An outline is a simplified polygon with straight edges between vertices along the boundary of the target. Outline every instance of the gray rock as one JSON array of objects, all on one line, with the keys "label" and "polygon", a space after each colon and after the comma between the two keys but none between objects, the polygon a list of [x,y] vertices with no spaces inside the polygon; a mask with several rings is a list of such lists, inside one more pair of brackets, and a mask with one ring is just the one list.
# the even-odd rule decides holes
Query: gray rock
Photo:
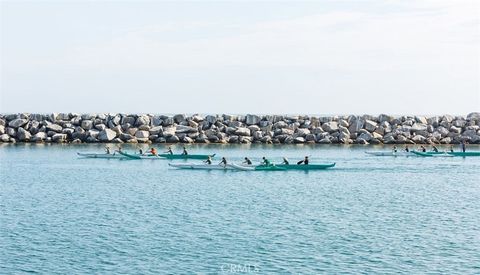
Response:
[{"label": "gray rock", "polygon": [[415,125],[414,123],[410,129],[410,131],[416,133],[414,132],[427,131],[427,125],[425,124],[419,123],[415,123]]},{"label": "gray rock", "polygon": [[152,128],[149,131],[150,135],[155,135],[162,136],[163,134],[163,127],[161,126],[156,126]]},{"label": "gray rock", "polygon": [[104,129],[106,130],[102,130],[98,135],[98,140],[103,141],[112,141],[115,137],[116,139],[117,134],[116,132],[110,129]]},{"label": "gray rock", "polygon": [[37,133],[33,136],[31,140],[35,142],[39,142],[43,141],[47,138],[47,134],[44,132],[39,132]]},{"label": "gray rock", "polygon": [[194,133],[198,131],[197,128],[192,127],[188,126],[186,126],[178,125],[176,128],[176,134],[185,133]]},{"label": "gray rock", "polygon": [[261,117],[260,117],[256,115],[254,115],[248,114],[246,117],[246,124],[249,125],[255,125],[259,124],[260,120],[261,122]]},{"label": "gray rock", "polygon": [[148,131],[139,130],[135,133],[135,137],[138,139],[143,138],[148,138],[150,134],[149,133]]},{"label": "gray rock", "polygon": [[174,136],[175,136],[176,131],[176,127],[175,126],[171,126],[169,127],[165,127],[163,130],[163,135],[167,140],[168,141],[168,138]]},{"label": "gray rock", "polygon": [[419,135],[415,135],[412,139],[412,141],[416,144],[425,144],[426,142],[426,138],[423,136]]},{"label": "gray rock", "polygon": [[81,123],[81,127],[85,130],[89,130],[93,128],[93,121],[89,120],[83,120]]},{"label": "gray rock", "polygon": [[366,120],[364,126],[367,131],[371,132],[375,131],[375,130],[377,127],[377,123],[371,120]]},{"label": "gray rock", "polygon": [[173,117],[168,117],[164,119],[163,118],[163,122],[162,124],[164,127],[169,126],[170,126],[174,125],[174,121]]},{"label": "gray rock", "polygon": [[31,138],[31,133],[24,129],[25,128],[19,127],[17,130],[17,139],[20,141],[29,141]]},{"label": "gray rock", "polygon": [[131,125],[135,125],[136,119],[135,117],[131,116],[122,116],[121,123],[122,125],[127,124],[127,123]]},{"label": "gray rock", "polygon": [[177,124],[182,122],[186,120],[186,115],[182,114],[178,114],[174,116],[173,119],[176,124],[177,122]]},{"label": "gray rock", "polygon": [[95,125],[95,129],[100,130],[98,131],[102,131],[106,129],[107,128],[105,124],[101,123],[103,124],[97,124]]},{"label": "gray rock", "polygon": [[461,128],[455,127],[456,126],[451,126],[449,130],[450,130],[451,133],[460,134],[461,132]]},{"label": "gray rock", "polygon": [[50,131],[55,131],[53,132],[61,133],[63,129],[62,126],[61,126],[57,124],[49,123],[46,125],[46,129]]},{"label": "gray rock", "polygon": [[299,137],[305,137],[310,134],[310,130],[302,128],[297,128],[295,132],[295,134]]},{"label": "gray rock", "polygon": [[251,133],[250,129],[244,127],[240,127],[236,129],[235,134],[235,135],[242,136],[250,136],[251,134]]},{"label": "gray rock", "polygon": [[471,112],[473,113],[469,113],[466,118],[466,119],[470,121],[471,120],[473,120],[480,121],[480,112]]},{"label": "gray rock", "polygon": [[5,126],[4,125],[0,125],[0,135],[5,134]]},{"label": "gray rock", "polygon": [[0,135],[0,141],[3,142],[9,142],[10,140],[10,136],[7,134],[4,134]]},{"label": "gray rock", "polygon": [[136,120],[135,124],[134,124],[135,126],[148,125],[150,124],[150,118],[146,115],[141,115],[143,116],[139,116]]},{"label": "gray rock", "polygon": [[[356,142],[359,143],[358,141],[359,139],[364,140],[368,142],[369,141],[373,138],[373,135],[372,134],[368,132],[363,132],[365,133],[360,134],[357,138]],[[360,144],[362,144],[361,142]]]},{"label": "gray rock", "polygon": [[5,132],[11,137],[15,137],[16,135],[16,130],[15,128],[7,127]]},{"label": "gray rock", "polygon": [[65,142],[67,138],[67,135],[65,134],[57,133],[55,134],[51,137],[53,142]]},{"label": "gray rock", "polygon": [[25,125],[28,121],[29,120],[25,119],[18,118],[13,120],[8,123],[8,126],[13,128],[17,128]]},{"label": "gray rock", "polygon": [[6,126],[6,121],[5,120],[0,118],[0,126]]},{"label": "gray rock", "polygon": [[305,143],[305,138],[303,137],[295,137],[293,142],[298,144],[299,143]]},{"label": "gray rock", "polygon": [[327,122],[322,125],[322,129],[327,132],[331,133],[337,131],[338,131],[339,127],[338,129],[338,123],[333,121],[331,122]]}]

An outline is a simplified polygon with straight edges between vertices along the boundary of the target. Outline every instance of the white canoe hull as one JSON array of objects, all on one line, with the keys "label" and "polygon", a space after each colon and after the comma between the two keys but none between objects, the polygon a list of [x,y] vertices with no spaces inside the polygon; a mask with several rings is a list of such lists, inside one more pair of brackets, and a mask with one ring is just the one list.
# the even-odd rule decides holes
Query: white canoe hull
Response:
[{"label": "white canoe hull", "polygon": [[414,155],[410,152],[400,151],[396,152],[390,151],[366,151],[365,153],[369,155],[378,156],[411,156]]},{"label": "white canoe hull", "polygon": [[169,166],[180,169],[187,169],[206,170],[234,170],[236,169],[230,166],[232,165],[223,166],[225,165],[214,164],[208,165],[210,164],[206,164],[186,163],[169,163]]},{"label": "white canoe hull", "polygon": [[78,152],[77,155],[81,157],[88,158],[93,158],[112,159],[116,159],[125,158],[125,156],[121,156],[123,155],[112,153],[114,154],[98,153],[82,153]]}]

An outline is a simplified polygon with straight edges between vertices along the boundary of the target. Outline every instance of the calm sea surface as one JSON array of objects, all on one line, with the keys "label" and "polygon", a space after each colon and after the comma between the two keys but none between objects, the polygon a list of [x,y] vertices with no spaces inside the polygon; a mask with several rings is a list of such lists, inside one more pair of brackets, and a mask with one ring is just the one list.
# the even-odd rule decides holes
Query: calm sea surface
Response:
[{"label": "calm sea surface", "polygon": [[266,156],[279,162],[283,155],[294,161],[310,154],[312,162],[337,162],[334,169],[322,171],[203,171],[170,169],[167,160],[78,159],[75,152],[101,152],[103,145],[20,145],[0,145],[0,274],[30,272],[68,274],[91,273],[124,273],[147,274],[170,273],[291,273],[300,274],[335,273],[409,273],[480,274],[480,157],[460,158],[376,157],[364,155],[365,150],[387,150],[392,147],[334,146],[189,146],[191,153],[215,153],[236,162],[246,155],[256,159]]}]

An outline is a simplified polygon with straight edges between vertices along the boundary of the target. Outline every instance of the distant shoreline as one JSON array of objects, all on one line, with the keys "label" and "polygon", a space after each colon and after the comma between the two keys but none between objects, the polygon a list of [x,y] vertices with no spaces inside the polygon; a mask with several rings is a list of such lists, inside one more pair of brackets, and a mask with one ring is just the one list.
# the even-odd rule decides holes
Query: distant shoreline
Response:
[{"label": "distant shoreline", "polygon": [[174,144],[179,143],[248,144],[252,143],[267,144],[431,144],[458,144],[464,141],[471,144],[480,144],[480,112],[473,112],[465,116],[442,115],[438,116],[420,116],[364,115],[360,116],[352,115],[325,116],[289,115],[194,115],[108,114],[80,114],[68,113],[34,114],[23,113],[17,114],[0,114],[0,143],[30,142],[35,143],[154,143]]}]

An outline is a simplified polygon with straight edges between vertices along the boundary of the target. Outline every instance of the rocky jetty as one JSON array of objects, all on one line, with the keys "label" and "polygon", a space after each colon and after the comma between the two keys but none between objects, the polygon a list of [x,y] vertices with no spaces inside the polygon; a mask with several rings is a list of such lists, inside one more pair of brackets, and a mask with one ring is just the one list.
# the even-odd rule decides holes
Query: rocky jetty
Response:
[{"label": "rocky jetty", "polygon": [[422,116],[393,116],[384,114],[376,116],[367,115],[359,116],[318,116],[246,115],[190,115],[178,114],[173,116],[146,114],[85,114],[63,113],[41,114],[0,114],[0,142],[48,142],[95,143],[99,142],[120,143],[268,143],[291,144],[295,143],[344,144],[456,144],[464,141],[474,144],[480,144],[480,112],[473,112],[464,117],[447,115],[426,117]]}]

